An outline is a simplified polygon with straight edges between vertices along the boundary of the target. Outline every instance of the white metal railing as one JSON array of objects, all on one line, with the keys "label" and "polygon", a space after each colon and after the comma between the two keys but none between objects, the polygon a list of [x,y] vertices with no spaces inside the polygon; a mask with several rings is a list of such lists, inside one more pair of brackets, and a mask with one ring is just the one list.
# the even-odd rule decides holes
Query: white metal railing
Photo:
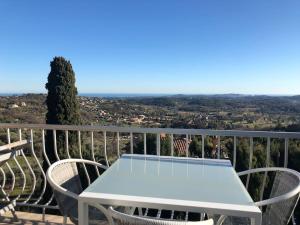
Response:
[{"label": "white metal railing", "polygon": [[[253,168],[254,138],[262,138],[266,139],[266,158],[265,167],[270,167],[271,140],[276,139],[284,141],[284,148],[283,167],[288,167],[289,147],[289,141],[296,139],[300,141],[300,132],[279,132],[257,131],[223,130],[191,129],[151,128],[102,126],[60,125],[32,124],[20,124],[2,123],[0,126],[0,132],[6,132],[6,140],[7,144],[11,143],[12,134],[17,134],[17,140],[30,139],[30,145],[27,150],[21,149],[20,154],[13,157],[13,160],[5,163],[0,169],[0,176],[1,184],[7,191],[8,195],[12,196],[16,201],[18,206],[25,206],[42,208],[44,213],[46,209],[57,209],[57,205],[53,205],[53,193],[51,198],[46,201],[43,198],[46,192],[46,177],[42,165],[42,157],[48,166],[55,162],[50,162],[46,150],[45,132],[53,132],[53,138],[54,154],[57,161],[63,158],[70,158],[74,157],[84,159],[86,154],[82,148],[82,140],[88,141],[90,154],[88,160],[97,161],[96,155],[101,151],[104,160],[109,167],[112,153],[115,158],[119,157],[123,146],[127,144],[130,153],[134,153],[134,144],[136,135],[140,135],[143,145],[143,154],[147,154],[147,135],[152,134],[156,135],[156,154],[161,155],[161,135],[164,134],[170,136],[170,155],[175,155],[174,141],[176,136],[181,136],[185,142],[185,153],[184,158],[190,156],[189,147],[189,140],[193,137],[198,137],[201,142],[201,157],[205,157],[205,141],[207,137],[213,137],[217,139],[216,154],[216,158],[221,158],[221,141],[230,137],[233,144],[232,150],[232,163],[235,168],[237,161],[237,148],[238,138],[245,138],[249,139],[249,156],[248,169]],[[74,130],[77,135],[77,142],[78,155],[72,155],[70,150],[69,135],[71,131],[74,135]],[[64,144],[65,156],[60,154],[57,144],[57,132],[64,133]],[[263,191],[266,184],[266,178],[267,174],[265,173],[262,187],[259,198],[263,198]],[[88,183],[92,182],[86,166],[84,172],[87,178]],[[101,146],[95,146],[95,142],[101,137]],[[247,176],[246,187],[250,186],[249,185],[250,176]],[[18,188],[18,194],[14,193],[14,188]],[[23,182],[16,183],[17,179]],[[34,136],[41,135],[37,138]]]}]

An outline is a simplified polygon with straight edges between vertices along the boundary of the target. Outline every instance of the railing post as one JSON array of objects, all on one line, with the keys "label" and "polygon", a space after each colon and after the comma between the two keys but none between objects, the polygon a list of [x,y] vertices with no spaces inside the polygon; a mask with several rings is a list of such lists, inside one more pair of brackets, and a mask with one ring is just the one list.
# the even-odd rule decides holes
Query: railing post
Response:
[{"label": "railing post", "polygon": [[217,152],[218,150],[217,154],[217,158],[220,159],[220,136],[218,136],[218,147]]},{"label": "railing post", "polygon": [[[5,163],[5,164],[7,167],[12,176],[12,184],[9,192],[8,195],[10,195],[14,188],[15,184],[15,176],[14,172],[10,166],[8,162]],[[9,145],[11,143],[10,130],[11,129],[7,128],[7,141]]]},{"label": "railing post", "polygon": [[[15,199],[16,200],[18,200],[23,193],[25,189],[26,185],[26,176],[24,171],[19,162],[20,161],[18,161],[16,156],[13,157],[13,158],[22,175],[23,183],[21,191]],[[18,129],[19,135],[19,139],[21,142],[21,129]],[[22,149],[19,151],[23,151],[23,149]]]},{"label": "railing post", "polygon": [[[253,151],[253,137],[250,137],[250,148],[249,163],[249,168],[247,169],[251,169],[252,167]],[[250,178],[250,174],[248,174],[247,177],[246,185],[246,189],[248,189]]]},{"label": "railing post", "polygon": [[106,131],[103,132],[104,140],[104,148],[105,158],[107,166],[109,166],[108,158],[107,151],[107,135]]},{"label": "railing post", "polygon": [[144,139],[143,143],[144,145],[144,153],[146,156],[147,152],[147,142],[146,144],[147,140],[146,135],[148,134],[144,133],[143,135]]},{"label": "railing post", "polygon": [[[77,131],[78,137],[78,146],[80,158],[83,159],[82,151],[81,146],[81,134],[80,130]],[[92,183],[90,181],[90,178],[86,167],[84,163],[83,164],[84,172],[85,172],[88,183],[88,184]]]},{"label": "railing post", "polygon": [[58,154],[57,147],[57,141],[56,134],[56,130],[53,130],[53,134],[54,148],[54,152],[56,157],[59,162],[60,158]]},{"label": "railing post", "polygon": [[117,152],[119,158],[120,156],[120,135],[118,131],[117,133]]},{"label": "railing post", "polygon": [[156,148],[157,152],[156,152],[159,157],[160,155],[160,148],[161,150],[160,141],[160,133],[157,133],[157,134],[156,138],[157,136],[156,140],[157,138],[156,144]]},{"label": "railing post", "polygon": [[67,157],[70,158],[71,158],[69,152],[69,141],[68,134],[68,130],[65,130],[65,146],[67,154]]},{"label": "railing post", "polygon": [[202,158],[205,158],[205,142],[204,144],[205,140],[205,136],[202,134],[201,138],[202,137],[201,145],[202,147]]},{"label": "railing post", "polygon": [[284,160],[284,167],[287,168],[288,164],[288,154],[289,140],[288,138],[285,138],[285,145]]},{"label": "railing post", "polygon": [[[92,130],[91,135],[91,148],[92,158],[94,162],[96,162],[95,158],[94,147],[94,133]],[[95,166],[95,168],[98,178],[100,175],[100,174],[97,166]]]},{"label": "railing post", "polygon": [[236,165],[236,160],[237,146],[237,138],[238,137],[234,136],[234,142],[233,157],[233,166],[235,169]]},{"label": "railing post", "polygon": [[174,136],[175,135],[171,134],[171,155],[173,158],[174,154]]},{"label": "railing post", "polygon": [[[44,194],[46,190],[47,181],[45,173],[42,166],[41,165],[38,158],[37,157],[35,153],[35,151],[33,143],[33,131],[31,128],[31,136],[32,144],[31,142],[32,147],[31,145],[32,154],[42,174],[43,180],[43,184],[42,191],[40,195],[33,204],[37,204],[41,201]],[[36,183],[36,180],[35,181]]]},{"label": "railing post", "polygon": [[130,153],[133,154],[133,134],[134,133],[130,132]]},{"label": "railing post", "polygon": [[187,133],[186,136],[186,149],[185,147],[186,153],[186,157],[190,156],[189,155],[189,137]]}]

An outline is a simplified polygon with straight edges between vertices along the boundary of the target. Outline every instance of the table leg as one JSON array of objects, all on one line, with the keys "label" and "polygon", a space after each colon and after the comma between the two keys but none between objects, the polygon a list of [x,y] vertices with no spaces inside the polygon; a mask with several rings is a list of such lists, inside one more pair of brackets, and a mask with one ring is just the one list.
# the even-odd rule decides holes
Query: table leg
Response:
[{"label": "table leg", "polygon": [[256,217],[252,218],[251,219],[251,225],[261,225],[262,221],[262,218],[261,214],[257,215]]},{"label": "table leg", "polygon": [[78,202],[78,224],[80,225],[84,225],[88,224],[89,219],[88,216],[88,204],[83,201],[79,199]]}]

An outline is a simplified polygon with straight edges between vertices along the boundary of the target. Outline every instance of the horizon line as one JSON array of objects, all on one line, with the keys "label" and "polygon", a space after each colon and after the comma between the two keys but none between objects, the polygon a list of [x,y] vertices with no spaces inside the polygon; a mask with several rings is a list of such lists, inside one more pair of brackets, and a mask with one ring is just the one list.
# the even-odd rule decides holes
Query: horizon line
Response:
[{"label": "horizon line", "polygon": [[[120,96],[127,97],[126,94],[127,95],[132,95],[128,97],[135,96],[170,96],[183,95],[188,96],[195,95],[193,96],[201,95],[205,96],[218,95],[230,95],[251,96],[299,96],[300,94],[276,94],[258,93],[254,94],[244,93],[229,93],[231,92],[225,93],[150,93],[130,92],[80,92],[79,91],[78,96],[96,97],[102,95],[104,95],[108,97],[111,96]],[[47,92],[0,92],[0,96],[10,96],[17,95],[36,94],[47,94]],[[97,95],[95,96],[92,95]]]}]

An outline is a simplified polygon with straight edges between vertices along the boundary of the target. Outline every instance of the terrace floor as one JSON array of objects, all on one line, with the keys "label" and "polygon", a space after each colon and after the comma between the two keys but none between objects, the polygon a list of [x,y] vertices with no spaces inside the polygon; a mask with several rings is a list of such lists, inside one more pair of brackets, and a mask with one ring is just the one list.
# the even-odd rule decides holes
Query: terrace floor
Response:
[{"label": "terrace floor", "polygon": [[[63,220],[63,217],[61,216],[46,214],[45,217],[45,221],[43,221],[43,215],[41,214],[24,212],[16,211],[16,215],[18,219],[18,221],[14,220],[12,213],[9,212],[5,214],[6,215],[0,217],[0,225],[16,224],[17,225],[57,225],[62,224]],[[69,225],[73,225],[73,224],[68,218],[67,224]]]}]

